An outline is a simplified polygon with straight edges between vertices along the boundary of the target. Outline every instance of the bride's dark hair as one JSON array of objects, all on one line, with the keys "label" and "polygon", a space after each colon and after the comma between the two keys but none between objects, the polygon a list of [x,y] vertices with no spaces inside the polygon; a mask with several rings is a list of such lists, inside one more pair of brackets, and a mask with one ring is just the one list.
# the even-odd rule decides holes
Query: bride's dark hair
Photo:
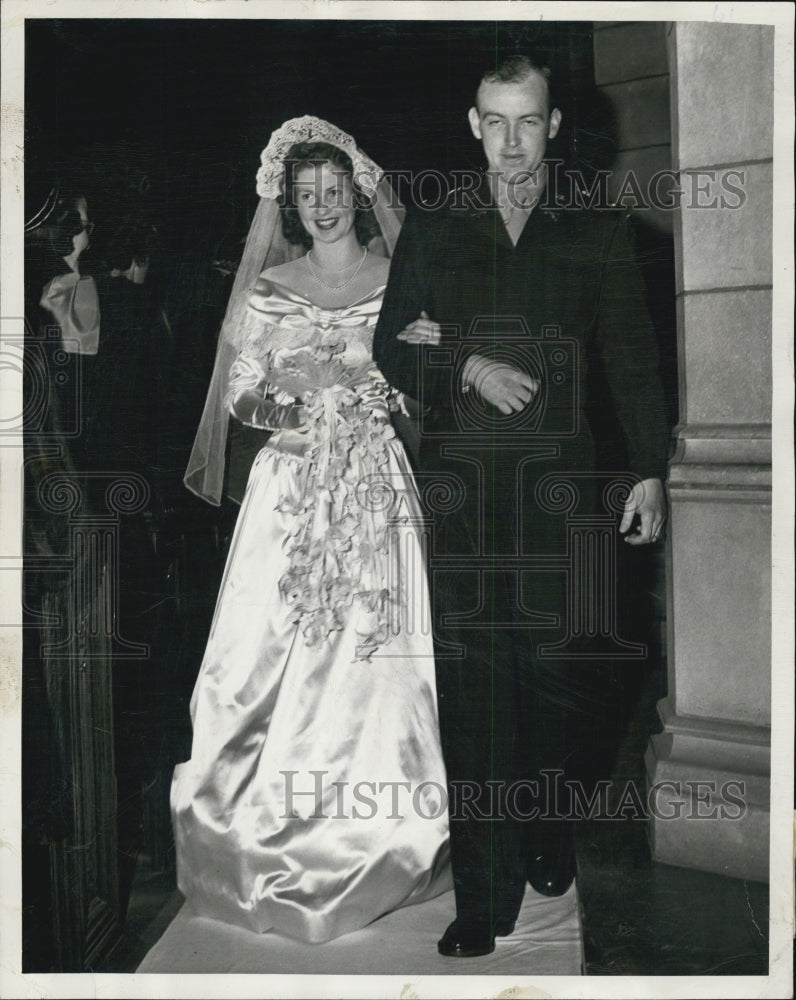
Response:
[{"label": "bride's dark hair", "polygon": [[354,190],[356,210],[355,231],[360,244],[366,246],[380,231],[372,209],[370,200],[357,185],[351,159],[343,150],[331,144],[319,142],[294,143],[285,157],[284,193],[281,199],[281,214],[283,234],[290,243],[310,249],[312,245],[312,238],[301,223],[294,196],[296,175],[302,168],[327,162],[346,172],[351,179]]}]

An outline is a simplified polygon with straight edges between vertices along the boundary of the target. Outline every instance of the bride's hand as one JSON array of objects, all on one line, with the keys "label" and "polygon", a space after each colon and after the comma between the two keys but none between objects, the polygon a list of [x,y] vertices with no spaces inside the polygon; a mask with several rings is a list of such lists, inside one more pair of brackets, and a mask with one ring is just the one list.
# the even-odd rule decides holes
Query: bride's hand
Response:
[{"label": "bride's hand", "polygon": [[306,431],[308,428],[306,422],[304,405],[298,401],[293,405],[289,407],[288,406],[283,425],[284,429],[301,430]]},{"label": "bride's hand", "polygon": [[402,332],[397,335],[397,339],[409,343],[419,344],[426,343],[436,345],[440,343],[441,337],[441,328],[439,324],[431,320],[426,312],[422,310],[420,318],[409,324]]}]

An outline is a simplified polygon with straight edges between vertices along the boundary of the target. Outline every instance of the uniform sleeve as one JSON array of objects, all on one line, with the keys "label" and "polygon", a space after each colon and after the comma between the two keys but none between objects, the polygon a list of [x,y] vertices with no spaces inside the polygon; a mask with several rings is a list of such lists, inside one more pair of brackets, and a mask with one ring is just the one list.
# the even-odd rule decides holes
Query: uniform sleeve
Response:
[{"label": "uniform sleeve", "polygon": [[392,258],[388,283],[382,307],[374,335],[373,351],[375,360],[388,383],[413,399],[429,399],[429,384],[424,384],[421,392],[421,379],[428,378],[422,371],[422,345],[408,344],[395,338],[410,323],[420,317],[421,311],[429,309],[430,264],[433,256],[433,238],[428,219],[417,213],[408,217],[402,229]]},{"label": "uniform sleeve", "polygon": [[643,281],[637,260],[627,216],[620,214],[606,235],[606,245],[596,335],[614,405],[626,441],[631,471],[641,479],[654,478],[664,479],[666,474],[668,435],[662,385],[659,377],[657,340],[646,305]]}]

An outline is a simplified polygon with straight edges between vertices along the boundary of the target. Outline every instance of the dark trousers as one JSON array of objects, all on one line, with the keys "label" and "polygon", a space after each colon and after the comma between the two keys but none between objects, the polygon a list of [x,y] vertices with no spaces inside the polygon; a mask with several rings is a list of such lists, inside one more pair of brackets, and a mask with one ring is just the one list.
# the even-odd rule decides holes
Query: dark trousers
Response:
[{"label": "dark trousers", "polygon": [[[615,699],[610,665],[597,659],[563,660],[540,656],[537,646],[550,640],[550,631],[529,626],[518,602],[517,574],[500,568],[498,559],[494,573],[442,572],[434,574],[434,590],[437,684],[442,744],[447,772],[451,823],[451,854],[458,915],[513,920],[522,902],[530,852],[548,849],[557,839],[570,836],[580,807],[571,790],[574,782],[588,797],[608,742]],[[469,622],[451,622],[449,617],[473,610]]]}]

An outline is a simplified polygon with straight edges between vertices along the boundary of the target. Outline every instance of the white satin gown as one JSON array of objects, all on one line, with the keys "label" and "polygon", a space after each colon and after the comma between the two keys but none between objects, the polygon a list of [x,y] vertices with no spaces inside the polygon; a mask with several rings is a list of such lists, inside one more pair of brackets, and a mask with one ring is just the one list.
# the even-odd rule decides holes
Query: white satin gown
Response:
[{"label": "white satin gown", "polygon": [[[429,601],[422,546],[422,517],[410,466],[389,422],[389,390],[371,359],[372,337],[384,290],[382,286],[346,309],[322,309],[278,283],[261,277],[250,302],[245,343],[233,369],[228,404],[234,414],[238,400],[252,389],[285,407],[301,396],[305,420],[300,430],[278,429],[255,459],[235,530],[207,646],[191,702],[193,741],[191,759],[176,767],[171,792],[179,887],[197,913],[262,932],[272,929],[311,942],[322,942],[362,927],[391,910],[436,896],[451,887],[444,769],[439,739]],[[255,411],[248,422],[274,426],[274,415],[261,419]]]}]

